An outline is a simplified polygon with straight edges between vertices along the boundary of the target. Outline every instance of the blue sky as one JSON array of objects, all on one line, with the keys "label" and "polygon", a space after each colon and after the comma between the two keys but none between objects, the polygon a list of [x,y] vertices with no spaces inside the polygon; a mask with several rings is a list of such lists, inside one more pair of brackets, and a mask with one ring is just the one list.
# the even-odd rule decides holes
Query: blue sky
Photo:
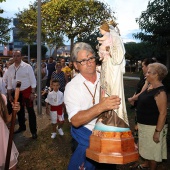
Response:
[{"label": "blue sky", "polygon": [[[117,19],[118,26],[120,30],[121,35],[124,42],[136,41],[138,40],[133,39],[132,36],[133,33],[138,32],[139,28],[135,21],[135,18],[137,18],[140,16],[141,12],[146,10],[147,9],[147,5],[149,0],[102,0],[100,1],[105,2],[113,9],[111,10],[115,11],[115,16]],[[19,8],[21,10],[28,7],[29,4],[35,1],[36,0],[6,0],[6,2],[1,3],[1,8],[5,10],[4,14],[0,16],[11,17],[15,17],[15,15],[14,14],[18,12]]]}]

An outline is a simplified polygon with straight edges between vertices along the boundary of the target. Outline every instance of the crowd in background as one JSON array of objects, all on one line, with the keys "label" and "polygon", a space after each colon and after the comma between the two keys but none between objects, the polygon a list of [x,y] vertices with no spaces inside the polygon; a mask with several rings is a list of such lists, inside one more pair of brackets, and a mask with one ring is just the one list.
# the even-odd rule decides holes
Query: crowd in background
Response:
[{"label": "crowd in background", "polygon": [[[144,164],[138,164],[138,163],[131,167],[131,169],[150,168],[151,170],[155,170],[157,166],[157,163],[162,161],[163,159],[167,159],[166,137],[167,133],[167,122],[166,118],[167,112],[167,99],[166,90],[162,82],[162,81],[166,76],[168,72],[166,67],[162,64],[155,61],[150,61],[149,59],[145,59],[142,63],[143,76],[137,86],[137,90],[135,94],[127,100],[136,108],[136,125],[135,130],[139,132],[139,141],[138,145],[140,154],[145,160]],[[29,79],[33,73],[32,80],[28,83],[30,84],[28,88],[21,90],[22,99],[20,101],[20,111],[18,112],[19,128],[15,133],[18,133],[26,130],[25,121],[25,114],[24,107],[26,106],[29,114],[29,124],[33,139],[37,138],[37,131],[36,116],[33,107],[32,103],[33,99],[30,98],[31,94],[35,98],[36,88],[31,86],[32,82],[37,79],[37,64],[34,59],[28,64],[22,61],[22,57],[20,52],[16,52],[14,58],[10,58],[9,60],[2,64],[0,64],[0,92],[6,96],[9,89],[9,82],[11,74],[15,74],[14,75],[13,79],[16,79],[16,75],[22,70],[25,71],[23,67],[28,67],[30,70],[29,75]],[[52,56],[48,60],[41,63],[42,93],[46,102],[46,109],[49,106],[54,109],[58,109],[58,106],[61,106],[61,112],[59,123],[64,123],[63,115],[66,110],[64,103],[64,99],[65,87],[68,82],[78,74],[77,69],[73,66],[73,62],[69,61],[67,65],[64,57],[58,61],[54,60]],[[60,96],[61,98],[60,103],[57,102],[55,107],[55,98],[53,103],[53,94],[58,92],[58,89],[61,93]],[[94,62],[94,69],[100,74],[100,64],[90,60],[90,64]],[[56,134],[55,130],[57,125],[52,122],[55,126],[53,126],[53,132],[51,138],[55,138]],[[57,127],[60,135],[65,135],[60,126]],[[8,93],[8,103],[10,103],[10,99],[9,94],[12,96],[12,93]],[[76,64],[83,68],[81,63]],[[87,66],[89,60],[85,60]],[[8,67],[13,64],[14,62],[14,67]],[[29,92],[29,97],[23,95],[28,94]],[[26,105],[21,104],[24,101]],[[59,119],[55,117],[54,121]],[[20,58],[18,61],[18,56]],[[50,99],[50,94],[52,99]],[[52,120],[52,115],[50,115]],[[148,143],[146,146],[146,141]],[[50,110],[51,112],[54,110]],[[9,113],[9,107],[8,110]]]},{"label": "crowd in background", "polygon": [[[58,64],[61,64],[61,71],[63,72],[65,81],[64,86],[65,86],[67,82],[68,82],[77,74],[77,70],[74,68],[73,63],[74,62],[68,61],[70,62],[66,62],[65,58],[61,58],[57,60],[57,61],[52,58],[54,57],[49,57],[49,59],[43,60],[42,59],[41,68],[41,76],[42,90],[46,89],[44,88],[50,86],[50,81],[55,78],[55,77],[51,77],[53,73],[53,76],[54,76],[55,72],[57,72],[57,70],[56,68]],[[12,63],[13,65],[13,58],[9,58],[9,59],[0,63],[0,92],[6,95],[7,93],[6,86],[7,88],[7,72],[8,68]],[[35,59],[31,59],[30,63],[29,63],[32,67],[36,78],[37,80],[37,64]],[[62,79],[61,81],[63,81]]]}]

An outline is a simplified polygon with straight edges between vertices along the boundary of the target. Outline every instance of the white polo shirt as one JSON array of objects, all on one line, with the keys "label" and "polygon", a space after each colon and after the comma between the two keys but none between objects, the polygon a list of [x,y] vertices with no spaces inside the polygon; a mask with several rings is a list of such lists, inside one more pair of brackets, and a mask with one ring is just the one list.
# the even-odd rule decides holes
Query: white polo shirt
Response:
[{"label": "white polo shirt", "polygon": [[16,87],[16,82],[19,81],[21,82],[21,86],[20,89],[21,91],[27,89],[30,85],[32,89],[33,88],[37,87],[36,86],[36,81],[34,73],[32,67],[28,64],[22,61],[21,62],[21,63],[16,69],[15,64],[14,62],[10,67],[9,65],[8,72],[7,71],[8,75],[7,89],[15,89]]},{"label": "white polo shirt", "polygon": [[50,105],[55,106],[61,105],[64,101],[64,96],[62,92],[58,90],[57,92],[53,91],[49,92],[46,99],[45,98],[45,102],[49,103]]},{"label": "white polo shirt", "polygon": [[[91,92],[94,96],[96,85],[97,83],[97,87],[95,97],[95,104],[98,104],[99,102],[100,88],[99,76],[100,77],[98,72],[97,75],[97,79],[95,83],[94,84],[88,81],[79,73],[79,74],[72,79],[66,86],[64,94],[64,102],[66,106],[69,122],[71,118],[80,111],[82,110],[86,110],[92,107],[93,105],[93,99],[90,93]],[[92,131],[95,125],[96,121],[97,118],[96,118],[84,125],[87,128]],[[89,88],[90,92],[88,91],[87,87]],[[86,86],[84,84],[85,82]]]}]

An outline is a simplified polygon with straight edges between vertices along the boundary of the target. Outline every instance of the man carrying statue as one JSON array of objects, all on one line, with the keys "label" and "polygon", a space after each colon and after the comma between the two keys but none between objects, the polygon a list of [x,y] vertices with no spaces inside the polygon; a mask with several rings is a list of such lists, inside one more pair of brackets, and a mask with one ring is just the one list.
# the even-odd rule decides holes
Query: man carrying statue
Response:
[{"label": "man carrying statue", "polygon": [[[90,137],[92,133],[95,128],[100,128],[99,122],[107,131],[106,126],[110,126],[111,130],[120,128],[116,125],[120,125],[121,130],[129,130],[125,104],[124,101],[124,91],[119,91],[123,89],[123,76],[121,75],[124,71],[124,55],[125,51],[124,48],[123,43],[117,40],[109,40],[110,42],[115,43],[119,42],[122,46],[122,50],[119,45],[115,46],[106,46],[106,53],[103,48],[101,59],[102,61],[102,71],[101,76],[96,70],[96,57],[94,51],[90,45],[86,43],[80,42],[76,43],[73,48],[71,57],[74,65],[77,70],[79,70],[79,74],[70,81],[66,86],[64,96],[64,102],[66,106],[69,121],[71,122],[71,134],[74,139],[77,143],[77,146],[71,158],[68,166],[68,170],[77,169],[83,170],[87,169],[92,170],[100,170],[104,169],[111,170],[116,170],[116,164],[106,164],[98,163],[86,157],[86,150],[89,146]],[[116,77],[112,77],[112,74],[117,76],[119,82],[120,90],[116,85],[111,83],[115,82]],[[106,74],[108,71],[106,67],[110,67],[111,71],[112,72]],[[115,36],[117,36],[117,33],[111,32]],[[117,47],[121,49],[121,51],[117,51]],[[117,55],[114,59],[113,55]],[[100,48],[99,50],[99,56],[100,54]],[[108,56],[105,58],[105,54]],[[117,56],[121,54],[121,57]],[[115,69],[111,68],[115,66]],[[109,83],[108,79],[111,81]],[[98,121],[96,125],[97,119]]]}]

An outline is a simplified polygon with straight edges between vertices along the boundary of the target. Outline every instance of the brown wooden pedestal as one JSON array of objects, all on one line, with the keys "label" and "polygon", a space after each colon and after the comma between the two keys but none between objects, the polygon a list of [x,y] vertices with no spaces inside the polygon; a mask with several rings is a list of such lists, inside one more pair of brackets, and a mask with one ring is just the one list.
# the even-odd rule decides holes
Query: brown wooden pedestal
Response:
[{"label": "brown wooden pedestal", "polygon": [[90,143],[89,147],[86,151],[86,156],[91,159],[95,161],[100,163],[119,164],[124,164],[132,162],[137,161],[139,156],[137,149],[135,148],[135,144],[134,139],[132,135],[131,131],[125,132],[103,132],[95,130],[94,130],[92,135],[90,137]]}]

